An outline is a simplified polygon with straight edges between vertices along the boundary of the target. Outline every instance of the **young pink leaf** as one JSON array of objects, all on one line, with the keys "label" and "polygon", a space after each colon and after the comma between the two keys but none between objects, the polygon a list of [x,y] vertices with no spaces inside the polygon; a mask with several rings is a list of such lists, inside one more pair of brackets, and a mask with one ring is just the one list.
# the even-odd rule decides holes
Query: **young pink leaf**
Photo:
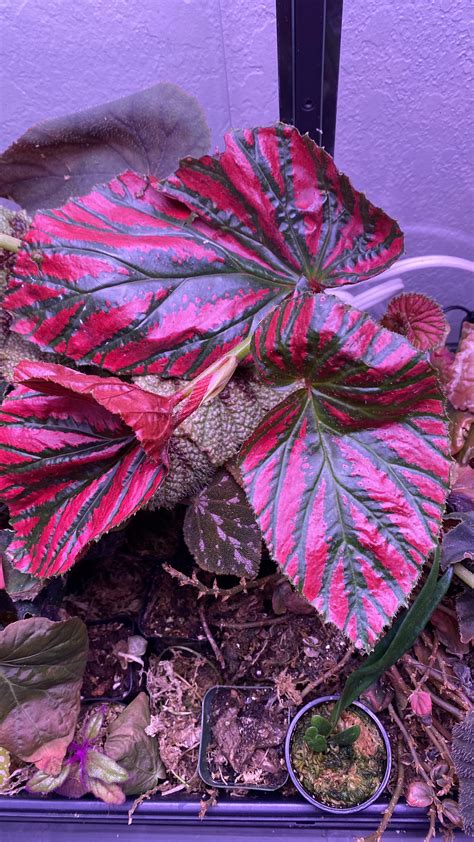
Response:
[{"label": "young pink leaf", "polygon": [[114,377],[105,378],[81,373],[61,365],[38,362],[25,362],[19,364],[15,371],[15,382],[46,394],[58,396],[78,395],[97,404],[123,420],[133,431],[147,454],[153,461],[167,465],[167,457],[166,448],[175,425],[172,414],[176,401],[170,397],[161,396],[147,391]]},{"label": "young pink leaf", "polygon": [[[112,379],[110,392],[105,392],[95,377],[77,373],[63,367],[31,363],[19,367],[19,377],[35,386],[20,385],[6,398],[0,411],[0,494],[8,504],[15,535],[6,553],[18,569],[43,578],[67,571],[93,541],[128,518],[153,496],[166,474],[165,457],[160,463],[150,441],[153,458],[147,455],[137,437],[139,433],[147,444],[146,425],[127,400],[121,404],[118,384]],[[161,424],[161,415],[151,413],[153,423]],[[121,418],[137,425],[137,434]],[[140,407],[141,390],[137,389],[136,396]]]},{"label": "young pink leaf", "polygon": [[158,373],[170,377],[193,377],[245,338],[267,312],[303,283],[314,291],[371,278],[388,267],[402,253],[403,243],[399,226],[352,187],[347,177],[338,172],[331,157],[307,136],[302,137],[294,127],[280,125],[228,133],[225,152],[197,160],[185,158],[176,175],[163,183],[128,172],[57,209],[37,213],[11,274],[5,306],[15,317],[12,329],[47,351],[59,353],[81,364],[93,363],[115,373],[134,374]]},{"label": "young pink leaf", "polygon": [[432,711],[432,700],[429,692],[420,689],[414,691],[409,697],[409,699],[412,711],[418,716],[422,718],[431,717]]},{"label": "young pink leaf", "polygon": [[270,551],[283,570],[325,618],[347,634],[360,647],[369,648],[406,599],[417,580],[426,557],[436,543],[447,492],[450,466],[448,430],[435,373],[425,358],[402,337],[380,327],[367,315],[336,300],[333,296],[307,295],[293,298],[271,313],[260,325],[254,337],[253,350],[256,366],[264,378],[276,384],[294,381],[300,386],[265,417],[242,451],[241,465],[245,488]]},{"label": "young pink leaf", "polygon": [[422,294],[414,293],[402,293],[391,300],[381,321],[382,326],[404,336],[417,348],[424,351],[431,351],[444,345],[449,332],[449,326],[441,308],[434,300]]}]

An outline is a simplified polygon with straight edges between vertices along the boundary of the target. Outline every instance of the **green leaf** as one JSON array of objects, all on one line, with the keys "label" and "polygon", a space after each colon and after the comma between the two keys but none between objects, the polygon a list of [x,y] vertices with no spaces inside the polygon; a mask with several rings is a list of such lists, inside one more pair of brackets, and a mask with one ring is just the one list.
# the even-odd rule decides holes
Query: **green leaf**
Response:
[{"label": "green leaf", "polygon": [[104,714],[100,711],[91,716],[86,722],[84,730],[84,738],[89,741],[93,742],[98,739],[100,734],[104,718]]},{"label": "green leaf", "polygon": [[4,584],[5,590],[13,601],[24,600],[32,600],[38,595],[45,585],[45,581],[38,579],[27,573],[23,573],[15,568],[7,557],[5,552],[15,533],[11,530],[5,529],[0,531],[0,578],[3,571]]},{"label": "green leaf", "polygon": [[317,733],[321,734],[325,736],[329,735],[331,728],[331,724],[329,720],[324,717],[320,715],[314,714],[311,719],[311,726],[315,728]]},{"label": "green leaf", "polygon": [[2,792],[2,788],[7,782],[9,777],[10,767],[10,763],[11,759],[8,751],[0,746],[0,793]]},{"label": "green leaf", "polygon": [[425,627],[435,608],[447,591],[452,577],[452,570],[450,569],[438,579],[440,560],[440,548],[438,547],[435,553],[432,567],[424,585],[412,605],[397,621],[377,645],[361,666],[349,675],[340,698],[335,706],[331,715],[331,722],[335,724],[344,710],[384,672],[390,668],[407,651],[411,648]]},{"label": "green leaf", "polygon": [[360,735],[360,728],[357,724],[348,728],[338,732],[332,735],[331,740],[333,743],[339,746],[348,746],[352,744],[357,740]]},{"label": "green leaf", "polygon": [[88,780],[90,792],[97,798],[107,803],[120,805],[125,801],[125,795],[117,783],[107,783],[96,778],[92,778]]},{"label": "green leaf", "polygon": [[304,736],[305,739],[308,743],[314,740],[319,734],[319,732],[316,726],[312,725],[306,729]]},{"label": "green leaf", "polygon": [[9,624],[0,634],[0,744],[10,752],[25,761],[35,763],[40,770],[54,776],[59,774],[66,750],[73,737],[80,708],[80,690],[87,657],[88,644],[86,627],[79,617],[56,623],[41,617],[34,617]]},{"label": "green leaf", "polygon": [[323,752],[327,750],[327,740],[323,735],[317,734],[314,738],[306,740],[305,736],[305,740],[311,749],[316,752]]},{"label": "green leaf", "polygon": [[72,768],[70,765],[64,765],[58,775],[56,776],[49,775],[42,771],[38,771],[29,779],[27,787],[28,791],[41,794],[47,794],[52,792],[59,788],[66,780]]},{"label": "green leaf", "polygon": [[136,795],[141,794],[155,787],[159,779],[165,778],[165,770],[159,755],[158,744],[156,740],[145,732],[145,728],[150,724],[150,712],[148,698],[145,693],[141,693],[127,707],[121,715],[110,725],[104,747],[106,754],[118,762],[128,773],[128,780],[121,786],[126,795]]},{"label": "green leaf", "polygon": [[96,778],[106,783],[123,783],[128,779],[128,774],[126,770],[104,753],[94,750],[89,750],[87,754],[85,765],[86,772],[89,778]]}]

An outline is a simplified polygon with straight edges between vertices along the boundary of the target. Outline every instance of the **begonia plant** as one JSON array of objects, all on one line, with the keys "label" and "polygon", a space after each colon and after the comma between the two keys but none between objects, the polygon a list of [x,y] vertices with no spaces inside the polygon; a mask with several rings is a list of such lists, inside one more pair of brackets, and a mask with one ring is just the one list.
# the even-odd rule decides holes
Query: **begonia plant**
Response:
[{"label": "begonia plant", "polygon": [[[8,503],[14,534],[7,551],[14,567],[42,578],[66,572],[92,543],[153,500],[173,468],[170,454],[181,429],[208,406],[218,406],[243,370],[274,397],[240,440],[231,476],[194,504],[194,517],[207,514],[213,521],[199,536],[232,547],[225,570],[206,565],[217,572],[254,573],[258,544],[255,521],[272,557],[313,606],[360,648],[369,649],[409,597],[437,540],[449,485],[449,437],[442,392],[425,343],[418,347],[421,306],[411,322],[404,301],[405,337],[395,307],[385,326],[337,297],[338,288],[374,278],[402,254],[404,240],[398,224],[353,187],[326,152],[290,125],[278,125],[228,133],[224,152],[182,160],[175,174],[163,180],[129,171],[56,208],[36,212],[9,276],[3,306],[12,319],[9,329],[42,356],[17,365],[13,388],[4,400],[0,418],[0,495]],[[428,305],[435,345],[445,335],[438,311]],[[225,516],[226,499],[233,508],[232,520]]]}]

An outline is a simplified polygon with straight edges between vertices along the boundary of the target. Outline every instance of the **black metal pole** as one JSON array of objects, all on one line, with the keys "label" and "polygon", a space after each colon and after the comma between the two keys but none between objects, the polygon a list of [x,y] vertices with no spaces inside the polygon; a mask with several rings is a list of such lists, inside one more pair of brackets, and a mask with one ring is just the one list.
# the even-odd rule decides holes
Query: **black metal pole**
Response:
[{"label": "black metal pole", "polygon": [[333,155],[334,151],[343,0],[276,0],[278,53],[280,119],[296,126],[302,133],[308,132],[310,136]]}]

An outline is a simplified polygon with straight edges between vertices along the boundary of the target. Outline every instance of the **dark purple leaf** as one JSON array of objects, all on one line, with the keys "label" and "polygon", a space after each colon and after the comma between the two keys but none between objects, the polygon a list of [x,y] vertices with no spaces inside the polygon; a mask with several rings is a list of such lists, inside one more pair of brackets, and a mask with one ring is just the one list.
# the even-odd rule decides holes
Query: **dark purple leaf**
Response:
[{"label": "dark purple leaf", "polygon": [[187,155],[203,155],[209,147],[209,133],[204,116],[196,100],[173,84],[161,83],[138,93],[77,113],[47,121],[32,127],[0,157],[0,195],[14,200],[29,211],[41,208],[58,206],[72,196],[83,194],[95,184],[107,181],[126,169],[133,169],[142,174],[161,178],[175,171],[180,159]]},{"label": "dark purple leaf", "polygon": [[456,525],[447,532],[443,539],[441,547],[441,567],[444,571],[448,566],[467,559],[474,560],[474,510],[466,512],[456,512],[448,516],[447,521],[457,521]]},{"label": "dark purple leaf", "polygon": [[474,590],[467,586],[461,594],[456,597],[456,610],[458,618],[461,642],[468,645],[474,641]]}]

